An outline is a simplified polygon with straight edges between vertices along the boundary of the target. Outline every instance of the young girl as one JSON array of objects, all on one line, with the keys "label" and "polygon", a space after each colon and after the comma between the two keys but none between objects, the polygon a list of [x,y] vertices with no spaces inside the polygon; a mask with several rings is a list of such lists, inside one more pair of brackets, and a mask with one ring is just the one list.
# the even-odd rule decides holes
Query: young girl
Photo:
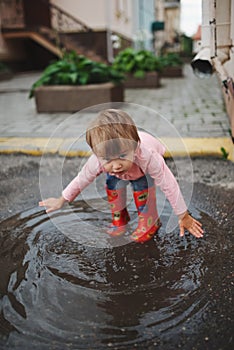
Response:
[{"label": "young girl", "polygon": [[39,202],[39,205],[47,208],[47,213],[60,209],[65,203],[73,201],[81,192],[88,185],[102,172],[106,172],[106,191],[112,214],[112,223],[107,233],[112,236],[119,236],[125,234],[130,218],[126,206],[126,186],[130,182],[132,186],[134,199],[138,214],[138,225],[135,231],[131,235],[131,240],[142,243],[152,238],[161,225],[158,215],[156,204],[155,186],[159,186],[166,196],[179,220],[180,234],[183,237],[185,229],[198,238],[203,237],[203,232],[201,223],[189,215],[188,211],[177,182],[175,178],[165,163],[163,156],[165,149],[163,145],[156,139],[145,132],[138,131],[131,117],[125,112],[121,110],[111,109],[100,112],[98,116],[86,131],[86,139],[93,152],[91,156],[78,174],[64,190],[60,198],[50,198]]}]

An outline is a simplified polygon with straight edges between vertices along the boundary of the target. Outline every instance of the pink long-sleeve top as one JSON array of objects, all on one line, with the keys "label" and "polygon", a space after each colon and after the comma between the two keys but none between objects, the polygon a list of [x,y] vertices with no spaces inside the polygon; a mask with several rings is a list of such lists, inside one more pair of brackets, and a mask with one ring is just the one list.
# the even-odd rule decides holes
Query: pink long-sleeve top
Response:
[{"label": "pink long-sleeve top", "polygon": [[[155,185],[160,187],[169,201],[176,215],[179,215],[185,212],[187,208],[178,184],[174,176],[164,161],[163,155],[165,152],[165,147],[153,136],[144,132],[139,131],[140,141],[134,154],[134,159],[132,167],[125,173],[118,176],[114,175],[124,180],[135,180],[141,177],[145,174],[149,174],[154,179]],[[96,155],[91,155],[91,156],[78,174],[62,192],[64,199],[70,202],[76,198],[82,191],[85,188],[94,181],[96,177],[105,171]]]}]

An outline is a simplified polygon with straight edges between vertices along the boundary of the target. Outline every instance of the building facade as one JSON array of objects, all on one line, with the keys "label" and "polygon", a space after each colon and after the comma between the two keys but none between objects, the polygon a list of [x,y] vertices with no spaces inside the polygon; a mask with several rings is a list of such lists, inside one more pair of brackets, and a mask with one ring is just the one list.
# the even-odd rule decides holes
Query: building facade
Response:
[{"label": "building facade", "polygon": [[180,14],[181,10],[180,5],[180,0],[175,1],[165,0],[155,0],[155,18],[156,18],[154,34],[154,43],[155,51],[158,55],[164,51],[171,51],[175,52],[180,50],[179,40],[180,30]]},{"label": "building facade", "polygon": [[2,34],[0,37],[0,60],[9,60],[11,59],[26,60],[29,52],[32,54],[31,60],[35,60],[38,56],[44,63],[53,56],[59,56],[59,51],[57,46],[55,32],[60,35],[59,40],[67,49],[75,49],[78,53],[90,55],[91,50],[93,58],[111,62],[116,53],[127,46],[133,45],[138,48],[143,47],[153,51],[151,25],[155,18],[155,5],[154,0],[53,0],[39,0],[35,1],[29,0],[0,0],[0,25]]},{"label": "building facade", "polygon": [[192,63],[194,70],[197,74],[202,76],[211,74],[216,72],[220,80],[221,85],[228,115],[230,120],[231,132],[234,141],[234,0],[202,0],[202,15],[201,38],[201,48],[193,60]]}]

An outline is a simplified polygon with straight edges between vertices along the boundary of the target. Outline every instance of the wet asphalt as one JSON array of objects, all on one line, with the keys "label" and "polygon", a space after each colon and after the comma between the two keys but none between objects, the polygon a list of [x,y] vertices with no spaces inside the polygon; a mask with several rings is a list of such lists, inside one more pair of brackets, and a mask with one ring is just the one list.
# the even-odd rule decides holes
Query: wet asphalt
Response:
[{"label": "wet asphalt", "polygon": [[[147,244],[134,247],[130,244],[106,249],[90,247],[72,241],[57,230],[37,205],[41,192],[39,177],[43,177],[43,192],[49,195],[57,195],[56,175],[61,164],[61,157],[47,156],[42,162],[41,157],[14,155],[6,156],[2,155],[0,175],[1,187],[0,197],[1,203],[1,238],[2,254],[0,260],[2,275],[0,284],[2,315],[0,322],[0,349],[31,349],[32,345],[36,349],[181,349],[223,349],[228,350],[233,348],[233,320],[232,313],[233,277],[233,254],[232,250],[234,219],[234,164],[221,158],[192,158],[193,182],[186,182],[190,178],[191,166],[186,159],[167,160],[168,165],[175,174],[180,167],[184,170],[180,180],[186,193],[186,187],[193,187],[191,203],[191,212],[203,222],[205,235],[202,241],[194,240],[188,236],[183,240],[179,239],[177,230],[168,234],[163,227],[159,236]],[[97,217],[96,229],[110,220],[108,215],[89,210],[82,200],[77,199],[72,208],[61,212],[58,217],[66,217],[71,210],[87,220],[92,216]],[[71,158],[64,161],[63,182],[67,183],[76,173],[82,159]],[[72,300],[75,314],[71,315],[66,300]],[[96,185],[104,195],[102,180]],[[61,324],[59,320],[62,313],[65,324]],[[44,311],[37,313],[36,304]],[[163,222],[167,219],[165,213],[161,215]],[[49,314],[53,315],[53,322],[48,319]],[[29,297],[39,301],[35,304]],[[19,276],[14,280],[15,273]],[[93,318],[95,312],[97,319]],[[44,297],[40,298],[42,292]],[[87,298],[86,302],[83,293]]]}]

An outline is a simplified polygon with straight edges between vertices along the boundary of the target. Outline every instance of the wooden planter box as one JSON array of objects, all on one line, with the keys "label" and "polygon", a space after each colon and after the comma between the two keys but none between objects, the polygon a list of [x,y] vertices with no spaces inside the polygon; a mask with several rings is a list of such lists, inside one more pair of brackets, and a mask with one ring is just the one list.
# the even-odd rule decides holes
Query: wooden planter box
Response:
[{"label": "wooden planter box", "polygon": [[124,89],[123,85],[115,85],[112,83],[102,83],[100,84],[93,84],[81,86],[60,85],[54,86],[42,86],[35,89],[35,96],[36,106],[37,112],[42,113],[72,112],[75,112],[94,105],[111,102],[124,102]]},{"label": "wooden planter box", "polygon": [[183,77],[183,67],[166,67],[168,68],[164,68],[161,73],[161,77],[170,78],[174,78]]},{"label": "wooden planter box", "polygon": [[156,88],[160,87],[160,75],[156,72],[147,72],[144,78],[135,78],[132,74],[128,74],[126,79],[124,82],[124,87],[127,88]]}]

